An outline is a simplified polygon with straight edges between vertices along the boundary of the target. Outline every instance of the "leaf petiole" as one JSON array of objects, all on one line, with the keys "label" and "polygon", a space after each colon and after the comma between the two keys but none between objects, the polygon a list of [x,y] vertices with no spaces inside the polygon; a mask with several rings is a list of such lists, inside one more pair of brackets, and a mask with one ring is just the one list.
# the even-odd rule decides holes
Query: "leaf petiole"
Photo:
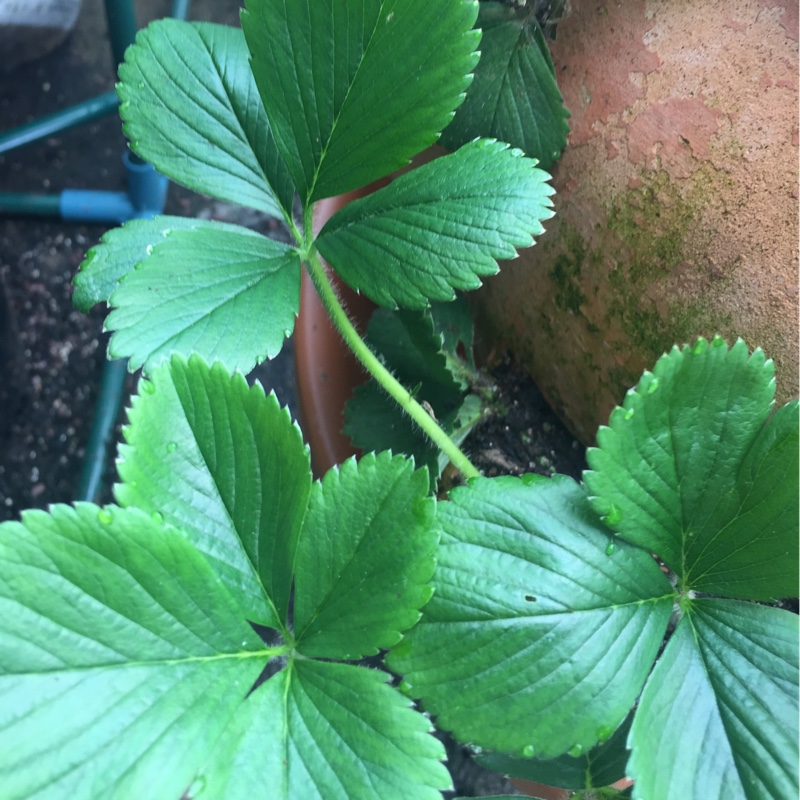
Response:
[{"label": "leaf petiole", "polygon": [[316,250],[312,246],[304,259],[304,264],[322,302],[336,328],[355,356],[365,368],[447,457],[465,478],[479,477],[480,473],[455,443],[413,396],[391,373],[368,347],[350,320],[339,300]]}]

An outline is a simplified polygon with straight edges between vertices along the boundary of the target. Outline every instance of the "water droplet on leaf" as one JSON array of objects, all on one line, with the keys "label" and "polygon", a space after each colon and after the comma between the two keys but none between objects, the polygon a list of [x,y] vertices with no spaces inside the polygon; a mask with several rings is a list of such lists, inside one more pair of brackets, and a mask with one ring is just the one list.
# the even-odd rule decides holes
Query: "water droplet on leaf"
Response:
[{"label": "water droplet on leaf", "polygon": [[582,754],[583,750],[583,745],[577,744],[568,750],[568,754],[573,757],[578,757]]},{"label": "water droplet on leaf", "polygon": [[609,543],[605,549],[605,553],[609,556],[613,554],[616,548],[616,544],[613,542],[609,542]]},{"label": "water droplet on leaf", "polygon": [[700,338],[694,345],[691,350],[692,355],[701,355],[707,350],[708,346],[708,342],[704,339]]},{"label": "water droplet on leaf", "polygon": [[647,388],[647,394],[650,395],[654,394],[659,388],[659,379],[654,377]]},{"label": "water droplet on leaf", "polygon": [[156,522],[158,523],[162,523],[163,521],[163,516],[160,512],[156,511],[151,514],[151,518]]},{"label": "water droplet on leaf", "polygon": [[167,452],[172,453],[173,451],[174,453],[177,448],[177,443],[175,442],[169,442],[166,447]]},{"label": "water droplet on leaf", "polygon": [[113,518],[111,512],[107,509],[101,509],[98,513],[97,517],[99,522],[103,524],[110,524]]},{"label": "water droplet on leaf", "polygon": [[523,757],[530,758],[534,756],[535,752],[535,747],[530,744],[523,747],[522,753]]},{"label": "water droplet on leaf", "polygon": [[153,250],[153,245],[151,244],[149,245],[147,245],[145,249],[148,256],[152,254]]},{"label": "water droplet on leaf", "polygon": [[155,394],[155,387],[153,383],[149,381],[143,380],[141,383],[141,392],[148,394]]},{"label": "water droplet on leaf", "polygon": [[606,513],[603,517],[603,521],[608,525],[617,525],[622,521],[623,515],[622,511],[615,503],[611,503]]},{"label": "water droplet on leaf", "polygon": [[398,687],[400,691],[406,694],[410,693],[412,688],[412,684],[405,680],[402,680]]},{"label": "water droplet on leaf", "polygon": [[598,741],[602,743],[606,741],[610,738],[613,733],[613,728],[606,726],[602,726],[597,730],[596,734]]},{"label": "water droplet on leaf", "polygon": [[634,409],[633,407],[626,410],[624,415],[624,419],[626,420],[630,420],[633,416],[635,412],[635,407]]},{"label": "water droplet on leaf", "polygon": [[715,336],[712,342],[712,347],[718,348],[726,345],[725,339],[720,336]]}]

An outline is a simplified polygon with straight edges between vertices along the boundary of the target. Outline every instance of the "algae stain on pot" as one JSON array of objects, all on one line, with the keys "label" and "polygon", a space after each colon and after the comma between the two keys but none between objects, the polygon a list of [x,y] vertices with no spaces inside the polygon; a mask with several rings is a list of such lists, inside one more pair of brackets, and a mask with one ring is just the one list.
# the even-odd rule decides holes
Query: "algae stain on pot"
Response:
[{"label": "algae stain on pot", "polygon": [[573,112],[571,142],[554,171],[556,215],[537,245],[503,267],[502,275],[489,279],[475,301],[486,348],[510,347],[572,430],[586,442],[646,366],[671,346],[717,333],[763,347],[776,360],[779,399],[783,402],[797,392],[797,43],[780,23],[787,11],[779,1],[767,14],[758,3],[740,0],[702,4],[661,4],[636,0],[613,3],[574,3],[574,17],[561,24],[553,56],[567,104]]}]

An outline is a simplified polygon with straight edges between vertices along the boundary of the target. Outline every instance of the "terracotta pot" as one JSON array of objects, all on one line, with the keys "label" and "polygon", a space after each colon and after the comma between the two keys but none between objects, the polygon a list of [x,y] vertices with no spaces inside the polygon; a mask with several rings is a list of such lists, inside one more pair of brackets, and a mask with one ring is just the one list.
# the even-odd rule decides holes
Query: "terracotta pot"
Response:
[{"label": "terracotta pot", "polygon": [[633,0],[594,2],[572,0],[573,14],[562,21],[552,50],[559,83],[572,116],[568,147],[554,171],[556,216],[537,245],[509,263],[476,294],[479,325],[492,347],[510,347],[575,434],[587,443],[641,373],[672,345],[719,333],[731,340],[740,335],[751,346],[760,346],[776,361],[779,402],[784,402],[798,392],[797,242],[798,238],[798,0],[708,0],[704,3]]}]

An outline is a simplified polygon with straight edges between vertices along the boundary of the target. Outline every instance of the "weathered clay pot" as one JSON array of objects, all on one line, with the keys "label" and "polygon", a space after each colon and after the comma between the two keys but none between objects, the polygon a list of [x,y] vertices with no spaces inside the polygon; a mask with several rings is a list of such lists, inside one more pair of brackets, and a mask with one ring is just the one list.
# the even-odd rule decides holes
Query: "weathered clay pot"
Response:
[{"label": "weathered clay pot", "polygon": [[537,245],[506,265],[477,295],[478,317],[489,347],[511,347],[573,431],[587,443],[644,369],[669,347],[719,332],[731,341],[740,335],[751,347],[760,346],[776,361],[779,400],[796,395],[798,379],[797,247],[798,243],[798,0],[608,1],[572,0],[572,14],[560,23],[552,50],[559,83],[572,116],[568,147],[554,172],[556,216]]}]

